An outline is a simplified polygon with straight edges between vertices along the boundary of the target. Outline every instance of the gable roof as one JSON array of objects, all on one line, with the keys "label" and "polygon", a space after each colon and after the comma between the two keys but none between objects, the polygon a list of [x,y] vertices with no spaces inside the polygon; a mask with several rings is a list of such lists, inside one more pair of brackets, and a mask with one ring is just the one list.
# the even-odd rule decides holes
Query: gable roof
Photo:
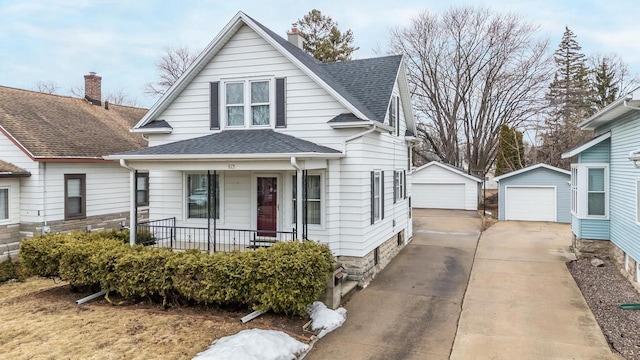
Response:
[{"label": "gable roof", "polygon": [[[246,25],[263,38],[307,75],[322,87],[347,109],[355,118],[383,122],[390,99],[394,83],[398,78],[403,62],[401,55],[326,64],[322,63],[252,18],[240,11],[208,45],[193,63],[178,80],[158,101],[134,128],[139,129],[157,118],[161,113],[201,71],[242,26]],[[414,126],[413,113],[405,109],[407,123]],[[407,96],[408,92],[403,92],[403,96]],[[406,103],[411,101],[407,98]]]},{"label": "gable roof", "polygon": [[28,171],[17,166],[13,164],[0,160],[0,177],[27,177],[31,175]]},{"label": "gable roof", "polygon": [[41,93],[32,91],[0,86],[0,131],[32,159],[36,161],[56,159],[102,159],[103,155],[142,148],[148,144],[139,134],[133,134],[128,130],[146,113],[145,109],[109,104],[109,109],[91,104],[84,99]]},{"label": "gable roof", "polygon": [[611,132],[607,132],[595,137],[583,144],[563,153],[561,156],[562,159],[570,158],[594,146],[611,137]]},{"label": "gable roof", "polygon": [[535,165],[529,166],[509,173],[503,174],[499,176],[494,178],[494,181],[499,181],[503,179],[517,175],[537,169],[543,168],[561,173],[567,175],[571,175],[570,171],[558,168],[547,164],[540,163]]},{"label": "gable roof", "polygon": [[255,154],[260,154],[264,157],[289,158],[291,156],[324,157],[342,157],[343,155],[340,151],[268,129],[250,130],[228,130],[204,136],[146,148],[138,150],[112,155],[106,158],[119,159],[169,159],[177,156],[181,159],[224,158],[261,158]]},{"label": "gable roof", "polygon": [[471,180],[478,182],[482,182],[482,179],[480,177],[470,174],[465,173],[462,169],[449,164],[442,163],[437,161],[432,161],[416,169],[413,173],[415,173],[432,166],[435,166],[457,174]]}]

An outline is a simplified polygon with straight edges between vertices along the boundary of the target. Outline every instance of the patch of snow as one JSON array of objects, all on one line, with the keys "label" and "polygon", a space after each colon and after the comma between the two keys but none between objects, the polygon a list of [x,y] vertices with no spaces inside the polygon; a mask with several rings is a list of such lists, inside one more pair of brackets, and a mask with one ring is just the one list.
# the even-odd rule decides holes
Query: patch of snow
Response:
[{"label": "patch of snow", "polygon": [[307,350],[309,346],[297,340],[283,332],[271,330],[251,329],[249,330],[244,330],[234,335],[225,337],[215,340],[208,349],[196,355],[193,360],[273,360],[289,360],[296,359],[297,355]]},{"label": "patch of snow", "polygon": [[311,328],[314,330],[323,329],[316,337],[321,338],[342,325],[346,319],[347,310],[341,307],[335,310],[329,309],[321,302],[315,301],[309,308],[309,314],[312,320]]}]

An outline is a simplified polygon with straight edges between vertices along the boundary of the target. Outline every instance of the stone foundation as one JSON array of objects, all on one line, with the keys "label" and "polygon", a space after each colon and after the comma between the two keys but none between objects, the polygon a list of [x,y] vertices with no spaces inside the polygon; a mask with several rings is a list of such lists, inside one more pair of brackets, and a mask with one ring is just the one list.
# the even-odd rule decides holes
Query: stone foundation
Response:
[{"label": "stone foundation", "polygon": [[[0,226],[0,245],[9,244],[9,243],[16,242],[20,240],[20,231],[19,224],[12,224],[8,225],[4,225]],[[2,252],[0,249],[0,253]]]},{"label": "stone foundation", "polygon": [[[15,227],[11,233],[12,241],[17,242],[24,238],[29,238],[40,235],[44,233],[67,233],[73,231],[94,231],[113,230],[121,229],[122,225],[129,226],[129,212],[114,213],[87,217],[83,219],[49,221],[45,227],[44,223],[22,223],[11,226]],[[148,209],[143,209],[138,211],[138,221],[148,219]],[[5,235],[2,227],[0,227],[0,245]]]},{"label": "stone foundation", "polygon": [[612,259],[612,250],[615,246],[608,240],[598,240],[584,239],[578,238],[573,234],[572,249],[575,254],[577,258],[581,258],[596,257],[604,259]]},{"label": "stone foundation", "polygon": [[[358,281],[358,287],[366,287],[375,276],[398,254],[400,250],[407,245],[404,230],[388,239],[378,247],[378,264],[375,263],[375,249],[362,257],[342,256],[337,257],[337,261],[344,268],[343,273],[347,273],[347,280]],[[401,244],[398,246],[398,235],[401,236]]]}]

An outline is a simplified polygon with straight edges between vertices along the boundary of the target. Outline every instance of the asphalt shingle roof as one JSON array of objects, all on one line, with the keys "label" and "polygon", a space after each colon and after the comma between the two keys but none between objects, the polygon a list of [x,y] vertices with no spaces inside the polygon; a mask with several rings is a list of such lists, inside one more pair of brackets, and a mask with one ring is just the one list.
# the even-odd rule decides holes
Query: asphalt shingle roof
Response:
[{"label": "asphalt shingle roof", "polygon": [[369,118],[376,121],[383,122],[385,117],[391,94],[402,59],[402,55],[397,55],[374,58],[331,63],[324,63],[320,62],[304,51],[272,31],[254,19],[249,17],[254,22],[280,45],[343,97]]},{"label": "asphalt shingle roof", "polygon": [[359,118],[353,114],[351,113],[342,113],[329,120],[328,123],[336,123],[351,122],[366,121]]},{"label": "asphalt shingle roof", "polygon": [[0,126],[28,150],[34,157],[55,158],[77,157],[82,158],[99,158],[105,155],[143,148],[148,144],[140,135],[128,131],[147,113],[145,109],[109,104],[109,111],[102,106],[92,105],[85,99],[62,96],[0,86]]},{"label": "asphalt shingle roof", "polygon": [[161,128],[172,128],[169,124],[169,123],[164,120],[154,120],[141,127],[142,129]]},{"label": "asphalt shingle roof", "polygon": [[29,176],[31,175],[28,171],[17,166],[13,164],[0,160],[0,177],[9,176]]},{"label": "asphalt shingle roof", "polygon": [[329,154],[340,153],[340,151],[323,146],[269,129],[229,130],[204,136],[146,148],[116,155],[162,155],[185,154],[195,155],[204,154],[218,155],[241,154],[276,154],[299,153],[324,153]]}]

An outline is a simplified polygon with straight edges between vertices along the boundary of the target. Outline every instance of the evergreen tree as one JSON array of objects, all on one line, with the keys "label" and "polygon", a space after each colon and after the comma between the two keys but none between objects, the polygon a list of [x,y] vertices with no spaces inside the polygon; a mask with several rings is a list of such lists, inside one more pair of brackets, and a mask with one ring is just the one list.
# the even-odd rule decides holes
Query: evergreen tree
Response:
[{"label": "evergreen tree", "polygon": [[510,127],[506,124],[501,126],[500,130],[496,160],[496,167],[495,176],[497,176],[523,168],[525,165],[525,149],[523,141],[523,134],[514,127]]},{"label": "evergreen tree", "polygon": [[614,68],[609,64],[609,60],[607,57],[603,57],[593,71],[593,88],[594,95],[593,100],[594,106],[596,111],[603,108],[617,99],[619,88],[619,82],[616,78],[616,73]]},{"label": "evergreen tree", "polygon": [[295,23],[305,41],[303,49],[321,62],[328,62],[347,61],[351,59],[351,54],[359,48],[352,45],[354,39],[352,31],[349,29],[343,33],[338,28],[338,23],[333,20],[330,16],[324,16],[318,9],[313,9],[306,15]]},{"label": "evergreen tree", "polygon": [[542,137],[542,144],[538,158],[544,162],[554,166],[568,168],[571,162],[561,159],[561,154],[585,141],[591,136],[590,132],[580,130],[578,124],[594,113],[592,92],[589,80],[589,71],[586,65],[586,59],[576,39],[576,35],[567,27],[559,47],[554,53],[556,68],[554,79],[550,85],[547,97],[549,109],[545,125],[545,131]]}]

